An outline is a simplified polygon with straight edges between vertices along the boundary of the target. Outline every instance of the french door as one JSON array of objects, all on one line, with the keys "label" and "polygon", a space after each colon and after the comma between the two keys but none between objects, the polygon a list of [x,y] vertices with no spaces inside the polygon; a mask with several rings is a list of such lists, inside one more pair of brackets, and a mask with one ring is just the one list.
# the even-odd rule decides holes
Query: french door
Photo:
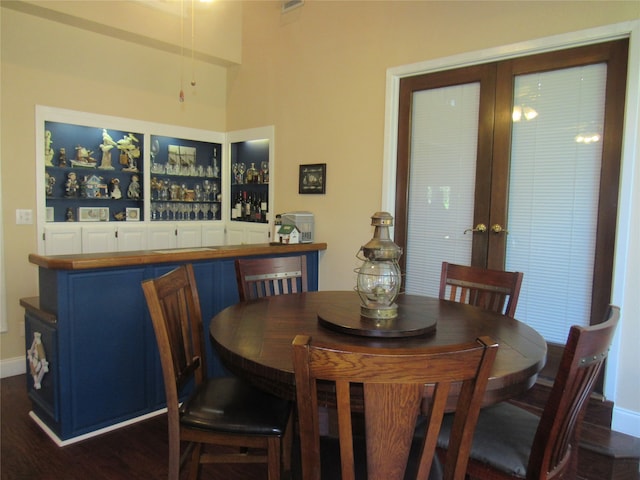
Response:
[{"label": "french door", "polygon": [[610,300],[626,78],[627,40],[622,40],[405,78],[400,83],[395,214],[395,242],[404,249],[401,266],[405,274],[405,290],[409,293],[436,295],[441,261],[447,261],[491,268],[524,271],[524,279],[516,316],[541,332],[550,343],[564,343],[570,325],[600,323]]}]

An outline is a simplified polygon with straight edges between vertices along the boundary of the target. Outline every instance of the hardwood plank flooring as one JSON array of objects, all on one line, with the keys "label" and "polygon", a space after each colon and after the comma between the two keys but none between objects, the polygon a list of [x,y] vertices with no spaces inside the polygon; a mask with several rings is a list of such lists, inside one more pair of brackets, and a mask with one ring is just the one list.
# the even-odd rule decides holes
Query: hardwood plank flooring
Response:
[{"label": "hardwood plank flooring", "polygon": [[[165,414],[160,416],[65,447],[58,447],[27,414],[32,406],[27,394],[25,374],[0,380],[1,405],[0,416],[0,480],[165,480],[167,476],[167,428]],[[201,480],[267,480],[266,465],[207,465],[202,468]]]}]

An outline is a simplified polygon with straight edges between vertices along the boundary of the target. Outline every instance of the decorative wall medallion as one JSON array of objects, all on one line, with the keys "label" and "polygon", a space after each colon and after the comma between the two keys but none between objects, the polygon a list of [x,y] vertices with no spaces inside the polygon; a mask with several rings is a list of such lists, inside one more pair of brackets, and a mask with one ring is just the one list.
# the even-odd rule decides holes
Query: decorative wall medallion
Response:
[{"label": "decorative wall medallion", "polygon": [[37,332],[33,333],[34,338],[31,346],[27,352],[28,361],[31,375],[33,377],[35,389],[40,389],[43,376],[49,371],[44,348],[41,339],[41,333]]}]

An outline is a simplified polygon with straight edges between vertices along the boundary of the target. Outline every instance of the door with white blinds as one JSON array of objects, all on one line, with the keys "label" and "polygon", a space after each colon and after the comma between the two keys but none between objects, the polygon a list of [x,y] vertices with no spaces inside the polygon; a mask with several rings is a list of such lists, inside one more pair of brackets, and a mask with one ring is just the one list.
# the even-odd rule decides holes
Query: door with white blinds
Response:
[{"label": "door with white blinds", "polygon": [[441,263],[445,261],[467,265],[471,264],[471,255],[473,235],[464,233],[473,222],[480,82],[423,90],[414,94],[413,103],[411,150],[411,166],[409,178],[409,196],[408,207],[410,214],[405,255],[410,261],[406,262],[405,291],[411,294],[438,296]]},{"label": "door with white blinds", "polygon": [[519,76],[515,78],[512,138],[507,217],[508,230],[505,265],[506,270],[525,272],[526,281],[518,302],[518,317],[524,319],[551,342],[563,343],[572,324],[590,325],[591,295],[594,265],[602,148],[606,78],[606,63],[585,66]]},{"label": "door with white blinds", "polygon": [[437,296],[442,261],[525,272],[516,317],[531,325],[551,343],[564,343],[570,325],[600,322],[610,298],[617,198],[626,67],[626,40],[484,65],[484,74],[472,78],[462,68],[444,78],[442,72],[406,79],[400,89],[395,241],[404,248],[405,291],[409,293]]}]

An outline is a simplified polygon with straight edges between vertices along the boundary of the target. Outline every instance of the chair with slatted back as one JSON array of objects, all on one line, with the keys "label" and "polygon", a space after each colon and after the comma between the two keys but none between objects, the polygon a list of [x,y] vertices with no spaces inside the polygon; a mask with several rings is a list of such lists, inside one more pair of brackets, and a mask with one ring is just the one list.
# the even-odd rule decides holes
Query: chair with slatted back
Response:
[{"label": "chair with slatted back", "polygon": [[241,301],[276,295],[302,292],[306,292],[308,287],[306,255],[296,256],[261,258],[242,258],[236,259],[235,264],[239,295]]},{"label": "chair with slatted back", "polygon": [[[445,480],[464,480],[471,437],[498,347],[491,339],[484,337],[468,344],[428,349],[351,347],[315,342],[307,335],[298,335],[292,342],[301,453],[302,478],[306,480],[333,479],[401,480],[405,478],[425,479],[430,475],[440,424],[446,409],[452,406],[447,400],[454,384],[462,385],[455,409],[455,433],[452,437],[452,445],[443,467]],[[320,438],[318,408],[322,403],[318,398],[317,382],[335,382],[339,447],[325,437]],[[364,433],[354,426],[362,423],[355,419],[352,411],[351,388],[363,387],[364,415]],[[434,387],[426,419],[420,416],[426,384]],[[417,424],[423,435],[421,441],[413,441]]]},{"label": "chair with slatted back", "polygon": [[[166,392],[169,441],[169,480],[178,480],[182,464],[190,458],[189,479],[198,479],[201,463],[267,463],[269,480],[280,479],[281,468],[288,471],[290,454],[291,403],[258,390],[235,377],[207,378],[203,330],[199,299],[192,265],[184,265],[158,278],[145,280],[142,285],[158,343]],[[189,443],[181,455],[181,442]],[[192,384],[192,393],[184,392]]]},{"label": "chair with slatted back", "polygon": [[515,316],[516,309],[523,276],[522,272],[511,272],[459,265],[444,262],[442,263],[439,298],[478,306],[484,309],[504,314],[511,317]]},{"label": "chair with slatted back", "polygon": [[[618,307],[610,306],[603,323],[589,327],[571,326],[568,338],[557,375],[541,416],[536,415],[511,403],[505,402],[485,408],[480,413],[473,440],[468,467],[468,473],[472,479],[491,480],[545,480],[565,478],[575,478],[577,455],[581,424],[592,389],[605,360],[618,322],[620,313]],[[442,449],[448,446],[451,423],[445,420],[438,444]]]}]

